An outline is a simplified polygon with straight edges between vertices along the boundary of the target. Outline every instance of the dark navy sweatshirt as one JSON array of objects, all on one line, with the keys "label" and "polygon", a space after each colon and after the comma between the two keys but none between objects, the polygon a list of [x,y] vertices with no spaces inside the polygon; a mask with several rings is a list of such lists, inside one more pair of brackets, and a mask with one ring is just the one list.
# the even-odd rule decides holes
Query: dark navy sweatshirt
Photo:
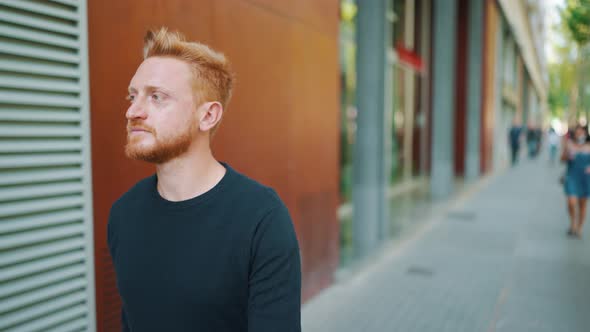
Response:
[{"label": "dark navy sweatshirt", "polygon": [[264,332],[301,332],[300,321],[301,275],[299,246],[288,210],[274,191],[239,173],[224,163],[226,174],[213,189],[192,199],[178,202],[167,201],[158,194],[156,174],[138,183],[112,205],[108,225],[108,244],[116,273],[117,286],[122,300],[122,317],[123,331],[143,331]]}]

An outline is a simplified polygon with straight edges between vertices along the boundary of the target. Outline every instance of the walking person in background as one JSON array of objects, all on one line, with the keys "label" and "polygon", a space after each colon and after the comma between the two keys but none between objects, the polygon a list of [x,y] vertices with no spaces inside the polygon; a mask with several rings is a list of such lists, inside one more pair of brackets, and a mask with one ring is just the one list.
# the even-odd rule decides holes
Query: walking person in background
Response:
[{"label": "walking person in background", "polygon": [[518,122],[514,121],[509,131],[509,141],[511,152],[511,161],[513,167],[518,161],[518,155],[520,146],[521,126],[519,126]]},{"label": "walking person in background", "polygon": [[536,149],[535,150],[534,155],[536,158],[539,154],[541,150],[543,141],[543,131],[541,127],[537,126],[534,130],[535,132]]},{"label": "walking person in background", "polygon": [[548,135],[548,139],[547,139],[549,146],[549,160],[551,165],[554,165],[557,157],[557,152],[559,148],[560,138],[558,134],[556,132],[553,127],[550,127],[549,130]]},{"label": "walking person in background", "polygon": [[530,125],[527,128],[526,137],[528,152],[529,159],[534,159],[536,155],[535,155],[537,148],[537,134],[535,129],[532,125],[528,124]]},{"label": "walking person in background", "polygon": [[567,234],[579,238],[581,234],[586,215],[586,209],[587,199],[590,195],[590,145],[588,141],[588,132],[583,126],[579,125],[575,128],[573,137],[565,142],[561,159],[567,163],[567,168],[564,183],[564,189],[567,199],[567,204],[570,221],[570,227]]}]

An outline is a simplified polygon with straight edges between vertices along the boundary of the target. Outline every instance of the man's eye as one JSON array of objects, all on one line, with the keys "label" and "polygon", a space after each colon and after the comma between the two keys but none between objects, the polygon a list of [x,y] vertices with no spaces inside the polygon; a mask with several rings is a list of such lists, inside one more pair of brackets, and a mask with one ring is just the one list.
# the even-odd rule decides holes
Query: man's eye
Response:
[{"label": "man's eye", "polygon": [[161,101],[162,99],[162,97],[158,94],[152,94],[151,97],[154,101]]},{"label": "man's eye", "polygon": [[135,98],[135,96],[133,95],[128,95],[126,98],[128,101],[133,102]]}]

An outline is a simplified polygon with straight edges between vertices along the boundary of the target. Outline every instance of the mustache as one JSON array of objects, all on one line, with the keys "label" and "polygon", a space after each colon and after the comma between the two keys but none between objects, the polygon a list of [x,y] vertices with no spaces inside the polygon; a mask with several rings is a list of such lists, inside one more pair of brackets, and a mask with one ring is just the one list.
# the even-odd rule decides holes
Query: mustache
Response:
[{"label": "mustache", "polygon": [[127,131],[130,132],[132,128],[134,129],[138,129],[147,131],[153,133],[154,131],[154,129],[150,126],[144,124],[138,121],[128,121],[127,126]]}]

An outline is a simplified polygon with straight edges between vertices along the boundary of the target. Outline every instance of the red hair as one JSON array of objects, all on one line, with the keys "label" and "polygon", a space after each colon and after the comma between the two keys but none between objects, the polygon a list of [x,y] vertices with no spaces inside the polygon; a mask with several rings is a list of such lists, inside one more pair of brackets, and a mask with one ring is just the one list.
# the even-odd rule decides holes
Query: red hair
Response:
[{"label": "red hair", "polygon": [[197,97],[200,102],[216,101],[220,102],[225,109],[230,101],[235,78],[228,60],[223,54],[215,51],[204,44],[196,42],[190,42],[186,40],[185,36],[178,32],[170,32],[167,28],[163,27],[156,30],[149,30],[144,39],[144,59],[151,57],[172,57],[186,62],[191,66],[193,73],[193,84]]}]

